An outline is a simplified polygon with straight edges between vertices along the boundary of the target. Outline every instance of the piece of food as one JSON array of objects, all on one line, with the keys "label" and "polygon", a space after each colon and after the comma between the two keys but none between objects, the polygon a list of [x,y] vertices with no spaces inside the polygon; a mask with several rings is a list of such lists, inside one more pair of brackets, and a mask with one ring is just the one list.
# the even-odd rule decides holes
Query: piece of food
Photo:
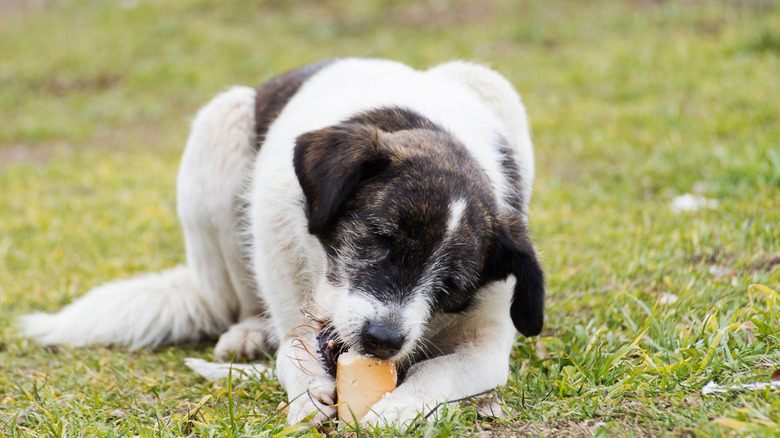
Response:
[{"label": "piece of food", "polygon": [[392,362],[380,360],[369,356],[363,356],[354,351],[348,351],[338,356],[338,361],[336,382],[338,405],[338,416],[339,420],[350,422],[355,418],[359,420],[369,411],[371,407],[385,395],[395,389],[397,382],[397,374],[395,366]]}]

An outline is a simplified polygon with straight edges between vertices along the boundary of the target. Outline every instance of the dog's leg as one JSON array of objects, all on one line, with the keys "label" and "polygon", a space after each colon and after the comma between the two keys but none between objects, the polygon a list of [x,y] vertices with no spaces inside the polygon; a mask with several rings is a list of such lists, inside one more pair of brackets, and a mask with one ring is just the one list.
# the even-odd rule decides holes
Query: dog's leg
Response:
[{"label": "dog's leg", "polygon": [[419,415],[425,416],[435,411],[442,403],[478,394],[506,383],[509,371],[509,356],[516,330],[506,313],[512,289],[508,282],[500,282],[487,287],[482,291],[484,295],[476,310],[452,327],[445,329],[445,335],[431,341],[455,352],[419,362],[411,367],[401,385],[374,405],[371,411],[362,420],[362,424],[383,426],[387,424],[395,424],[404,428]]},{"label": "dog's leg", "polygon": [[[293,194],[254,190],[256,197],[252,204],[252,224],[254,243],[254,267],[261,292],[274,323],[274,328],[279,340],[276,368],[278,379],[288,394],[290,407],[287,419],[290,424],[297,424],[312,415],[308,422],[316,425],[335,415],[336,408],[332,406],[335,396],[335,381],[326,371],[318,355],[316,339],[317,323],[307,316],[308,312],[327,318],[316,304],[311,291],[325,289],[312,286],[312,278],[319,278],[325,266],[312,266],[320,260],[324,265],[317,240],[307,233],[297,236],[291,235],[288,229],[282,227],[301,220],[297,227],[305,232],[305,217],[296,210],[301,208],[295,203],[274,201],[273,197],[277,195],[281,199],[295,199]],[[262,208],[266,205],[274,205],[275,208]],[[286,207],[295,211],[285,211]]]},{"label": "dog's leg", "polygon": [[245,234],[241,228],[243,201],[242,196],[255,151],[254,115],[255,89],[237,86],[216,97],[197,114],[183,158],[178,179],[178,208],[185,235],[188,264],[202,293],[200,297],[222,323],[222,331],[227,330],[221,337],[215,349],[215,356],[224,359],[232,356],[252,358],[273,349],[275,341],[268,323],[262,315],[262,309],[248,267],[249,262],[245,256]]},{"label": "dog's leg", "polygon": [[313,335],[302,335],[294,337],[288,337],[280,346],[277,358],[277,374],[280,382],[287,391],[290,405],[287,420],[289,424],[297,424],[310,417],[308,422],[313,425],[318,425],[335,416],[336,412],[335,401],[335,381],[325,370],[318,357],[316,342]]},{"label": "dog's leg", "polygon": [[[271,232],[258,235],[255,254],[256,268],[261,289],[273,319],[276,332],[280,340],[276,365],[277,377],[287,392],[290,405],[287,419],[290,424],[301,423],[305,418],[310,424],[317,425],[336,415],[336,408],[332,406],[335,399],[335,380],[327,373],[318,354],[316,337],[317,333],[316,323],[306,316],[305,310],[317,313],[317,308],[307,291],[312,288],[298,271],[303,264],[302,259],[290,258],[294,255],[299,257],[315,245],[305,244],[283,253],[274,253],[273,249],[285,248],[286,236]],[[260,228],[266,224],[274,224],[273,220],[256,222],[255,227]],[[311,255],[309,260],[317,259]]]}]

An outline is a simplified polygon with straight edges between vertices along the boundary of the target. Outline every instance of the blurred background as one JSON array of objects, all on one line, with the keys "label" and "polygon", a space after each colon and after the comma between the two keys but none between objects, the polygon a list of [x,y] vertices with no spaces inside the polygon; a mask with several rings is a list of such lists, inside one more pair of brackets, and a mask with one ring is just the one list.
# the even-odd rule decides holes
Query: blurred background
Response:
[{"label": "blurred background", "polygon": [[[547,259],[565,270],[600,262],[599,251],[611,249],[617,236],[600,224],[623,230],[641,216],[626,216],[647,209],[651,200],[666,205],[673,196],[691,192],[736,203],[729,223],[742,225],[747,255],[778,248],[777,228],[748,239],[764,213],[779,205],[774,194],[780,184],[780,80],[780,5],[770,0],[671,1],[395,0],[360,2],[341,0],[165,1],[3,0],[0,4],[0,221],[4,236],[0,248],[49,248],[53,239],[36,243],[45,229],[55,234],[71,210],[93,239],[76,238],[73,244],[100,258],[107,256],[119,272],[182,260],[178,233],[159,233],[160,228],[176,231],[174,188],[176,168],[192,117],[200,106],[231,85],[256,85],[286,70],[333,56],[389,57],[422,69],[454,58],[484,63],[506,76],[519,90],[527,107],[537,152],[538,179],[533,208],[541,244],[552,249]],[[140,260],[101,244],[113,254],[93,253],[95,244],[109,238],[124,241],[126,236],[165,242],[155,248],[165,260]],[[13,270],[31,266],[25,255],[5,251],[5,266]],[[719,241],[710,248],[685,250],[704,257],[727,251]],[[607,263],[596,277],[614,272]],[[64,273],[81,268],[66,263]],[[573,261],[567,254],[592,257]],[[58,249],[67,258],[73,250]],[[44,268],[60,271],[62,264]]]},{"label": "blurred background", "polygon": [[[46,361],[68,367],[75,359],[40,349],[16,337],[10,321],[24,312],[57,309],[103,281],[184,263],[184,250],[176,214],[175,178],[189,123],[200,106],[231,85],[257,85],[283,71],[330,57],[347,56],[392,58],[421,69],[456,58],[490,65],[517,86],[527,108],[536,149],[537,173],[530,223],[548,276],[549,316],[544,338],[553,360],[534,359],[533,370],[550,370],[549,380],[514,382],[505,393],[539,398],[550,391],[573,403],[568,409],[551,401],[543,411],[524,411],[517,421],[546,423],[542,412],[563,412],[560,422],[597,418],[597,407],[578,409],[595,399],[579,396],[636,377],[631,373],[649,364],[634,356],[624,364],[614,356],[603,377],[586,376],[605,361],[591,347],[596,339],[606,355],[630,344],[658,364],[691,363],[660,380],[631,380],[632,388],[696,387],[714,376],[739,376],[770,358],[779,364],[776,312],[756,313],[748,287],[756,282],[778,290],[780,279],[780,2],[769,0],[571,0],[298,0],[68,0],[0,0],[0,356],[0,383],[15,381],[26,388],[43,378],[33,371]],[[652,431],[707,427],[707,410],[691,410],[687,399],[671,397],[664,415],[697,412],[659,420],[655,413],[630,418]],[[762,316],[765,345],[739,349],[712,336],[735,319]],[[169,360],[163,368],[176,369],[185,354],[208,354],[209,346],[193,351],[173,351],[169,357],[141,356],[151,377],[156,361]],[[526,368],[536,344],[519,342],[512,367]],[[669,302],[677,302],[638,345],[640,329]],[[23,407],[25,398],[0,386],[0,406]],[[689,212],[671,208],[682,194],[701,202]],[[127,358],[113,350],[106,355],[114,366]],[[711,357],[725,358],[707,374]],[[130,414],[142,425],[153,421],[138,414]],[[582,352],[584,367],[569,364]],[[75,407],[62,401],[65,418]],[[94,387],[82,381],[71,392]],[[753,352],[735,360],[731,351]],[[199,386],[190,399],[211,390]]]}]

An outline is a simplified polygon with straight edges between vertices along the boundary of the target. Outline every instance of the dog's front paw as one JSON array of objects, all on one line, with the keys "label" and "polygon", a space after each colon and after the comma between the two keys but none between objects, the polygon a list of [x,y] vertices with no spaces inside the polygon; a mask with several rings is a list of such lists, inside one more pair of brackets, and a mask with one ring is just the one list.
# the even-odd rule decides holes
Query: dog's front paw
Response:
[{"label": "dog's front paw", "polygon": [[218,359],[223,360],[232,359],[255,359],[261,356],[266,350],[266,335],[264,329],[263,321],[258,318],[249,318],[232,326],[224,333],[220,336],[219,340],[214,349],[214,356]]},{"label": "dog's front paw", "polygon": [[318,426],[326,421],[335,417],[337,409],[334,405],[336,393],[336,387],[335,380],[328,375],[321,375],[313,378],[309,384],[307,390],[290,401],[290,408],[287,418],[288,424],[297,424],[305,421],[309,417],[308,423],[314,426]]},{"label": "dog's front paw", "polygon": [[419,417],[423,417],[427,413],[426,408],[417,397],[405,394],[397,390],[385,396],[378,402],[372,406],[371,410],[361,419],[361,424],[365,426],[380,427],[388,427],[394,425],[404,431],[408,428],[415,419]]}]

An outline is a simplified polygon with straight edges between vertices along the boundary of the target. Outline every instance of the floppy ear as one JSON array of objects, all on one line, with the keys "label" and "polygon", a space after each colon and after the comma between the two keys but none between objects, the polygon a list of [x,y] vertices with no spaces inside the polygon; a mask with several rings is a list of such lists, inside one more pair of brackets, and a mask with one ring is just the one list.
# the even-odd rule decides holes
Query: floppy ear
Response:
[{"label": "floppy ear", "polygon": [[533,245],[528,236],[524,225],[513,227],[518,231],[512,232],[508,226],[502,225],[496,237],[493,251],[488,260],[489,278],[493,280],[503,279],[512,274],[516,279],[510,313],[514,325],[519,332],[528,337],[538,335],[542,330],[544,319],[545,283],[543,271],[537,259]]},{"label": "floppy ear", "polygon": [[375,127],[357,124],[342,124],[303,134],[297,138],[294,150],[294,169],[306,199],[309,232],[315,235],[323,234],[332,226],[339,211],[348,198],[353,194],[359,183],[379,173],[389,164],[390,159],[385,151],[380,150],[379,134]]}]

